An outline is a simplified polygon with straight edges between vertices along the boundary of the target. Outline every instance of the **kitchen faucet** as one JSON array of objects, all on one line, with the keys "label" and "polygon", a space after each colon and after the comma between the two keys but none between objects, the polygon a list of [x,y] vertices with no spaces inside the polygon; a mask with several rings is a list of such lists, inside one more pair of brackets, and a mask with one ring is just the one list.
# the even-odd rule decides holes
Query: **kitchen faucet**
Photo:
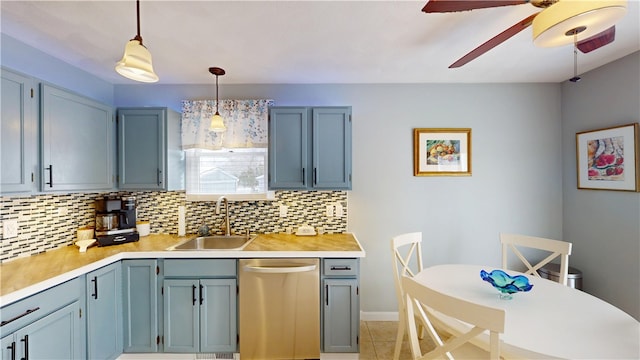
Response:
[{"label": "kitchen faucet", "polygon": [[225,208],[225,236],[230,236],[229,210],[228,199],[224,195],[219,197],[216,204],[216,208],[215,212],[216,214],[220,214],[220,206],[222,201],[224,200]]}]

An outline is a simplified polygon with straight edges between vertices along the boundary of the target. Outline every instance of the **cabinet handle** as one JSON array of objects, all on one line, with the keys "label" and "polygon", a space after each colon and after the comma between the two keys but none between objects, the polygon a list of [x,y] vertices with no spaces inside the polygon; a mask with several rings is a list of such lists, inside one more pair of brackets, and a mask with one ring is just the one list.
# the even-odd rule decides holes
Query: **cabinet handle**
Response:
[{"label": "cabinet handle", "polygon": [[313,173],[314,178],[313,183],[314,181],[314,185],[317,185],[317,168],[314,168],[314,175]]},{"label": "cabinet handle", "polygon": [[204,285],[200,284],[200,305],[204,304],[203,303],[203,286]]},{"label": "cabinet handle", "polygon": [[305,169],[303,166],[302,171],[302,181],[304,186],[306,186],[306,178],[305,173]]},{"label": "cabinet handle", "polygon": [[35,308],[26,310],[25,312],[10,319],[5,321],[0,322],[0,326],[3,326],[12,322],[27,315],[40,309],[41,308],[37,307]]},{"label": "cabinet handle", "polygon": [[49,171],[49,182],[44,183],[47,185],[49,185],[50,188],[53,187],[52,178],[52,174],[53,170],[52,169],[52,165],[50,165],[44,169]]},{"label": "cabinet handle", "polygon": [[24,343],[24,357],[20,359],[22,360],[28,360],[29,358],[29,353],[28,355],[29,350],[28,339],[28,335],[25,335],[23,339],[20,341]]},{"label": "cabinet handle", "polygon": [[349,266],[332,266],[331,265],[330,270],[343,271],[350,271],[351,269],[351,267]]},{"label": "cabinet handle", "polygon": [[7,347],[7,349],[11,350],[11,355],[10,359],[13,360],[15,360],[16,345],[17,344],[13,341],[10,346]]},{"label": "cabinet handle", "polygon": [[161,186],[162,184],[162,170],[158,168],[157,171],[157,182],[158,186]]},{"label": "cabinet handle", "polygon": [[192,299],[193,303],[191,304],[195,305],[197,300],[196,297],[196,286],[194,285],[192,285]]},{"label": "cabinet handle", "polygon": [[329,303],[329,289],[328,285],[329,284],[325,285],[325,303],[328,307]]},{"label": "cabinet handle", "polygon": [[95,298],[93,299],[98,299],[98,291],[97,276],[93,276],[95,277],[90,281],[94,283],[94,292],[91,296]]}]

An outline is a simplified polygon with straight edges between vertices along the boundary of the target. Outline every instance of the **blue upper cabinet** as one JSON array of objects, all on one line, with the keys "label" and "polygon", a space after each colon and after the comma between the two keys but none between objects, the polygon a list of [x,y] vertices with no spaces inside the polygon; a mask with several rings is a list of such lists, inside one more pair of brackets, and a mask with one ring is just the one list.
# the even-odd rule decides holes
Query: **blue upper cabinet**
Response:
[{"label": "blue upper cabinet", "polygon": [[46,84],[41,84],[40,105],[40,115],[41,188],[42,192],[57,191],[98,190],[109,190],[114,188],[113,161],[115,156],[114,141],[114,131],[115,125],[112,108],[106,105],[60,88]]},{"label": "blue upper cabinet", "polygon": [[269,188],[273,190],[281,189],[296,190],[351,190],[351,107],[271,107],[269,115]]},{"label": "blue upper cabinet", "polygon": [[309,163],[308,154],[310,141],[308,127],[308,109],[303,107],[272,107],[269,111],[269,176],[269,189],[306,189],[309,185],[307,173],[309,169]]},{"label": "blue upper cabinet", "polygon": [[184,177],[184,154],[180,146],[180,114],[167,108],[151,107],[147,108],[118,108],[118,188],[124,190],[184,190],[185,186]]},{"label": "blue upper cabinet", "polygon": [[2,68],[1,106],[0,153],[1,157],[0,166],[0,192],[4,194],[24,192],[28,193],[37,190],[35,180],[37,172],[37,98],[34,79]]}]

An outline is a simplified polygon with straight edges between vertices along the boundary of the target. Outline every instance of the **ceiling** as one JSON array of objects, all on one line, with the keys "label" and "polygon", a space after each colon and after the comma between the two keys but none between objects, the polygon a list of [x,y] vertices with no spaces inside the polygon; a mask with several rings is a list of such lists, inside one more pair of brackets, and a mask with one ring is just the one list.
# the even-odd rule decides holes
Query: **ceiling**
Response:
[{"label": "ceiling", "polygon": [[[533,45],[531,26],[462,68],[448,69],[450,64],[487,40],[540,9],[527,4],[444,14],[428,14],[420,11],[427,1],[178,1],[144,0],[140,2],[141,33],[144,43],[153,55],[154,68],[162,84],[210,84],[215,80],[208,70],[212,65],[224,68],[228,74],[220,78],[220,84],[385,83],[476,83],[499,82],[561,82],[573,77],[573,45],[551,48],[540,48]],[[126,42],[136,35],[136,1],[13,1],[1,0],[1,32],[115,84],[135,84],[114,72],[114,65],[122,56]],[[640,50],[640,0],[629,0],[627,15],[616,24],[616,41],[587,54],[578,53],[578,73],[585,72]]]}]

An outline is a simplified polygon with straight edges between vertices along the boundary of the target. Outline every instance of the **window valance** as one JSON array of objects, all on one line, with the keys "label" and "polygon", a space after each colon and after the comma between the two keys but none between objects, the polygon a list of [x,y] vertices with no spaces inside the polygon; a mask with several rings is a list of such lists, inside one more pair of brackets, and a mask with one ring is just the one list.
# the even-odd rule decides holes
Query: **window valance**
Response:
[{"label": "window valance", "polygon": [[268,147],[268,108],[273,104],[273,100],[265,99],[256,100],[220,100],[218,111],[223,118],[227,131],[220,133],[209,131],[210,118],[214,115],[216,108],[216,100],[182,100],[182,106],[181,137],[183,150],[195,148],[215,150],[226,148],[237,148]]}]

